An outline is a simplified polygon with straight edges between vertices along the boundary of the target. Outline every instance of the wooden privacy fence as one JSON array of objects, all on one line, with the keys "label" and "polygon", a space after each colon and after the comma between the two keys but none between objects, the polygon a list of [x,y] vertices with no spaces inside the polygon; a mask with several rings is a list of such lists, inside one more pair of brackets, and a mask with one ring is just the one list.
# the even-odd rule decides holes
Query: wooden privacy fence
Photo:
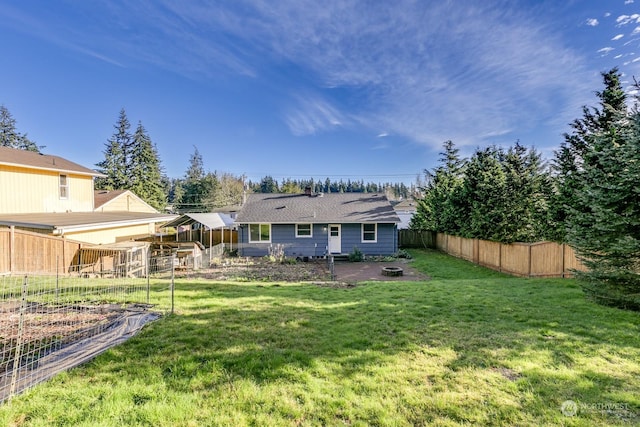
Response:
[{"label": "wooden privacy fence", "polygon": [[398,245],[402,248],[436,248],[435,237],[436,239],[436,233],[432,231],[400,229],[398,232]]},{"label": "wooden privacy fence", "polygon": [[86,277],[114,277],[118,276],[137,277],[146,276],[150,243],[144,242],[122,242],[105,245],[93,245],[60,237],[9,227],[0,227],[0,275],[40,274],[75,275]]},{"label": "wooden privacy fence", "polygon": [[437,233],[435,238],[436,248],[449,254],[495,270],[518,276],[529,277],[573,277],[573,270],[584,270],[584,266],[577,258],[573,249],[568,245],[551,242],[523,243],[506,244],[476,239],[469,239],[445,234]]},{"label": "wooden privacy fence", "polygon": [[16,229],[12,227],[0,227],[0,274],[7,273],[28,272],[32,273],[56,271],[58,267],[71,265],[78,251],[82,247],[82,243],[68,240],[64,238]]}]

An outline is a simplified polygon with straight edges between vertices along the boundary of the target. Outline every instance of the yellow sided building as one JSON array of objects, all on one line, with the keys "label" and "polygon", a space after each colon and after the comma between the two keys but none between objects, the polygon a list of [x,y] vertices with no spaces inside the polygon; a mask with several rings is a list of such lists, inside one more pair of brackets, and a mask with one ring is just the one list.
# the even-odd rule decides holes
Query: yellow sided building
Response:
[{"label": "yellow sided building", "polygon": [[160,213],[129,190],[107,191],[94,191],[94,178],[104,176],[98,172],[57,156],[4,147],[0,147],[0,226],[11,227],[56,236],[62,236],[83,242],[95,244],[109,244],[153,235],[159,225],[174,219],[177,215],[169,215]]}]

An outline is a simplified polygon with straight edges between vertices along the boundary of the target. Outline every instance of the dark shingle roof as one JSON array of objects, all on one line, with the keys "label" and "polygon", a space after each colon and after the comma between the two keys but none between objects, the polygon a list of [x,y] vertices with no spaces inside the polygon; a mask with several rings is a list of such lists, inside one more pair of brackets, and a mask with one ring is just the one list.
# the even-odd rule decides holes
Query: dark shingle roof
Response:
[{"label": "dark shingle roof", "polygon": [[400,220],[385,195],[371,193],[332,193],[320,195],[259,193],[247,195],[247,199],[237,216],[236,223],[358,223],[366,222],[387,223],[398,223]]},{"label": "dark shingle roof", "polygon": [[104,175],[94,170],[85,167],[65,159],[61,157],[7,147],[0,147],[0,165],[4,165],[20,167],[27,167],[42,170],[71,173],[82,175],[96,176],[100,177]]}]

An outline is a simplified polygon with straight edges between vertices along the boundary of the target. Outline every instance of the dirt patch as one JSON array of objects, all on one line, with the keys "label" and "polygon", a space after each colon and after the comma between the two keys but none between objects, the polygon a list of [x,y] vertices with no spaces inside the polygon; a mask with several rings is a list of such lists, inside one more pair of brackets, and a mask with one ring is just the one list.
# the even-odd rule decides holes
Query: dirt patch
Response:
[{"label": "dirt patch", "polygon": [[[202,278],[210,280],[231,281],[278,282],[310,282],[319,286],[346,288],[352,287],[357,283],[367,281],[418,281],[429,280],[428,276],[411,267],[410,261],[402,260],[391,262],[357,262],[339,261],[334,263],[334,277],[332,278],[327,260],[315,260],[307,262],[285,263],[272,262],[260,258],[256,259],[250,258],[226,261],[220,265],[213,268],[187,272],[177,275],[177,277]],[[403,269],[403,276],[389,277],[382,274],[383,267],[398,267]]]},{"label": "dirt patch", "polygon": [[178,277],[202,278],[212,280],[228,281],[286,282],[331,281],[331,275],[326,260],[311,261],[307,262],[285,263],[270,262],[259,258],[254,260],[250,259],[245,261],[229,261],[213,268],[187,272]]}]

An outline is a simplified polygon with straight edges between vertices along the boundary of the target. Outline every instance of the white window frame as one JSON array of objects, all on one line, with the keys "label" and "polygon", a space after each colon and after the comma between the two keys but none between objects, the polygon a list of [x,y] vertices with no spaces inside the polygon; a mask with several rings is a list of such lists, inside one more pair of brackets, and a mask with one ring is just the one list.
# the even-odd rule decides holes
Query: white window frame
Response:
[{"label": "white window frame", "polygon": [[59,177],[59,197],[61,200],[65,200],[69,199],[69,179],[68,175],[64,174],[60,174]]},{"label": "white window frame", "polygon": [[[298,224],[295,224],[295,237],[298,238],[312,238],[313,236],[313,224],[309,223],[302,223]],[[309,226],[309,234],[302,234],[304,235],[299,234],[299,226],[302,226],[300,225]]]},{"label": "white window frame", "polygon": [[[249,243],[271,243],[272,231],[272,229],[271,224],[261,223],[254,223],[252,224],[248,224],[248,235]],[[262,240],[261,237],[262,235],[261,231],[263,226],[267,226],[268,227],[269,239],[267,240]],[[259,239],[257,240],[252,240],[252,236],[251,229],[252,226],[258,226],[258,231]]]},{"label": "white window frame", "polygon": [[[377,243],[377,223],[362,223],[361,226],[361,243]],[[374,235],[374,239],[372,240],[365,240],[365,226],[370,226],[373,225],[374,227],[373,231]],[[371,233],[371,231],[367,231],[366,233]]]}]

